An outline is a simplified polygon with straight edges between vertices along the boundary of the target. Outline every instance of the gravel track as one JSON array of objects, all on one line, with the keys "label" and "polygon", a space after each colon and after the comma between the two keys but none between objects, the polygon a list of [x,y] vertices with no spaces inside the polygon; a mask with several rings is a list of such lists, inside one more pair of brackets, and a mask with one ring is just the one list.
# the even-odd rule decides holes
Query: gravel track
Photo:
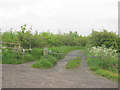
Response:
[{"label": "gravel track", "polygon": [[[105,78],[94,75],[88,68],[86,58],[84,52],[81,50],[75,50],[66,55],[64,59],[60,60],[55,67],[48,69],[36,69],[31,67],[31,65],[35,62],[31,62],[23,64],[13,65],[3,64],[2,67],[2,87],[5,88],[116,88],[118,87],[118,83],[116,82],[114,82]],[[73,69],[65,69],[65,64],[68,62],[66,61],[71,59],[70,58],[69,54],[76,55],[80,55],[81,59],[81,64],[79,68]],[[72,56],[71,56],[72,58],[74,57]]]}]

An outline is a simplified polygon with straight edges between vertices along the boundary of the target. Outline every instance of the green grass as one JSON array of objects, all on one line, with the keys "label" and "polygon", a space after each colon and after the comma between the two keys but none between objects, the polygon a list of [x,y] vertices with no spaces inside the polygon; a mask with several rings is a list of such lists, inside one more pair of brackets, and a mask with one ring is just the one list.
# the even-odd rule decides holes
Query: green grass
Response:
[{"label": "green grass", "polygon": [[85,47],[73,46],[61,46],[59,47],[51,47],[48,49],[53,51],[51,52],[62,53],[67,54],[69,52],[73,50],[79,49],[83,49]]},{"label": "green grass", "polygon": [[120,78],[120,76],[118,76],[118,58],[117,57],[115,58],[109,57],[109,56],[105,58],[98,57],[94,57],[95,56],[94,55],[88,52],[86,53],[87,57],[89,54],[89,56],[93,56],[93,57],[89,57],[87,58],[89,69],[91,70],[97,75],[105,77],[114,81],[118,81],[118,78]]},{"label": "green grass", "polygon": [[119,78],[120,80],[120,75],[117,74],[119,73],[116,73],[109,71],[101,69],[96,71],[95,70],[95,74],[99,75],[100,76],[106,77],[108,79],[112,79],[114,81],[118,81]]},{"label": "green grass", "polygon": [[[19,51],[15,51],[10,49],[3,49],[2,52],[2,64],[20,64],[33,61],[37,61],[40,60],[41,56],[43,56],[43,47],[42,49],[38,48],[33,48],[31,52],[26,52],[23,58],[23,55],[20,54],[23,52]],[[80,49],[84,47],[72,46],[62,46],[58,47],[51,47],[47,49],[52,50],[53,53],[61,53],[66,54],[71,51],[76,49]],[[58,59],[56,60],[59,60],[65,57],[63,56],[65,55],[52,55]]]},{"label": "green grass", "polygon": [[53,67],[55,64],[56,66],[57,60],[54,56],[48,55],[50,56],[42,56],[40,60],[35,62],[32,66],[34,68],[43,68],[44,69]]},{"label": "green grass", "polygon": [[[40,60],[36,62],[31,66],[34,68],[42,68],[47,69],[45,68],[50,68],[56,65],[56,64],[60,59],[64,58],[64,55],[48,55],[50,56],[45,57],[47,56],[42,56]],[[71,51],[74,50],[78,49],[82,49],[82,47],[77,47],[73,46],[75,47],[69,46],[63,46],[59,47],[52,47],[48,49],[50,50],[54,53],[59,53],[66,54]],[[76,59],[77,59],[77,58],[76,57]],[[75,61],[76,61],[76,60],[75,59]],[[77,63],[76,62],[76,64],[77,64]]]},{"label": "green grass", "polygon": [[68,69],[76,68],[80,66],[80,60],[74,59],[73,60],[69,60],[66,65],[65,68]]},{"label": "green grass", "polygon": [[23,55],[20,54],[23,52],[19,51],[15,51],[7,49],[3,50],[2,55],[2,64],[20,64],[33,61],[40,59],[41,55],[42,57],[43,50],[41,49],[35,49],[37,48],[34,49],[30,52],[26,52],[23,57]]},{"label": "green grass", "polygon": [[[54,53],[59,53],[66,54],[73,50],[84,49],[84,47],[74,46],[61,46],[59,47],[50,47],[49,50],[50,50]],[[58,60],[59,58],[59,60],[64,58],[66,56],[64,55],[54,55]]]},{"label": "green grass", "polygon": [[[30,61],[34,61],[34,59],[31,56],[30,54],[25,54],[24,57],[20,55],[15,55],[14,57],[11,58],[5,57],[2,58],[2,64],[22,64],[22,63],[30,62]],[[15,56],[17,56],[15,57]]]},{"label": "green grass", "polygon": [[90,68],[90,69],[95,71],[99,69],[102,69],[107,70],[113,72],[118,72],[118,64],[117,66],[118,62],[117,59],[113,58],[105,58],[96,57],[92,58],[89,58],[88,60],[88,64]]}]

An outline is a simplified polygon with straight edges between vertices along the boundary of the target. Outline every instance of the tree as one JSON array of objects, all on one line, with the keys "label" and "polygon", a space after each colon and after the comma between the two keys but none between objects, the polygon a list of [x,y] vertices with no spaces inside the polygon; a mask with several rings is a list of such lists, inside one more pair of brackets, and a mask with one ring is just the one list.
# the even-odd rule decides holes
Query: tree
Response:
[{"label": "tree", "polygon": [[92,45],[95,46],[100,46],[104,45],[108,48],[111,47],[118,48],[118,37],[116,33],[112,32],[108,32],[107,30],[104,30],[100,32],[96,31],[93,31],[90,36],[90,39],[89,39]]}]

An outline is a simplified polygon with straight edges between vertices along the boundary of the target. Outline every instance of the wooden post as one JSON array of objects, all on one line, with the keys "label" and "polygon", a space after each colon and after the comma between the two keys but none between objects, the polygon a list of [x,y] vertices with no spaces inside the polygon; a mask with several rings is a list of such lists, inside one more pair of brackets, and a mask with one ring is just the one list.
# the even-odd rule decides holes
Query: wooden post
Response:
[{"label": "wooden post", "polygon": [[31,43],[29,47],[31,50]]},{"label": "wooden post", "polygon": [[43,51],[44,55],[44,56],[48,56],[48,48],[46,48],[48,47],[44,48],[44,53]]},{"label": "wooden post", "polygon": [[23,57],[24,59],[25,49],[22,49],[23,53],[22,52],[23,55]]}]

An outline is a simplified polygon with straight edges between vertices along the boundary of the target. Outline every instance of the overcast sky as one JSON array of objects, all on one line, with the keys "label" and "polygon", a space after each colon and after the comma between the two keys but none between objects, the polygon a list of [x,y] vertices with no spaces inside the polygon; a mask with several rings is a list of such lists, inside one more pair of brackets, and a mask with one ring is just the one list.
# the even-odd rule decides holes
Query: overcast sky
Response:
[{"label": "overcast sky", "polygon": [[0,28],[2,29],[2,33],[4,31],[10,30],[8,29],[12,28],[15,30],[20,30],[20,26],[24,24],[27,24],[29,28],[32,24],[33,31],[32,32],[36,31],[36,30],[40,32],[44,31],[48,31],[56,33],[59,31],[63,32],[61,33],[72,31],[78,31],[79,34],[83,35],[87,35],[91,33],[92,29],[94,29],[100,31],[103,29],[106,29],[110,31],[117,32],[118,30],[118,1],[120,0],[0,0]]}]

